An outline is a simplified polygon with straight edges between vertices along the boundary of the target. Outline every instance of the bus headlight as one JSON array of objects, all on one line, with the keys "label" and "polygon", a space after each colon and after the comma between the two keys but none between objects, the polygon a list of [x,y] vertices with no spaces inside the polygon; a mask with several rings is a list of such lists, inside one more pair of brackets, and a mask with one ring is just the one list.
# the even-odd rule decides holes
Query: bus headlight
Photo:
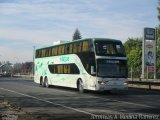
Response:
[{"label": "bus headlight", "polygon": [[128,85],[128,84],[127,80],[125,83],[124,81],[124,85]]}]

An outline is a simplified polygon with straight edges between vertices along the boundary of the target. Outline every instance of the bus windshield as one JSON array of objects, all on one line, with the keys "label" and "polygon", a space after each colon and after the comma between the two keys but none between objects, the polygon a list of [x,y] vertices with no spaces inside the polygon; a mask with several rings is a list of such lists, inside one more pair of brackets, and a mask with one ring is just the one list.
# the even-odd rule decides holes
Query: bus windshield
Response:
[{"label": "bus windshield", "polygon": [[127,64],[126,60],[109,60],[103,59],[99,59],[97,60],[98,64],[98,76],[101,77],[106,77],[115,78],[113,77],[120,78],[126,78],[127,76]]},{"label": "bus windshield", "polygon": [[125,56],[125,51],[123,46],[121,42],[115,41],[106,41],[99,40],[95,41],[95,44],[96,54],[100,56],[107,56],[105,55],[114,56],[125,57],[126,55]]}]

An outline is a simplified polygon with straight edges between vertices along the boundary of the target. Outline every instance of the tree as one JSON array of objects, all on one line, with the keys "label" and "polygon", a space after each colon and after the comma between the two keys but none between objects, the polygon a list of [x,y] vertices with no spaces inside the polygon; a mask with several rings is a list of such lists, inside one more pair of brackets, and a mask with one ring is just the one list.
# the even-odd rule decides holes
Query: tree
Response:
[{"label": "tree", "polygon": [[21,74],[31,74],[32,72],[33,62],[27,62],[23,63],[18,63],[14,64],[13,69],[14,74],[20,73]]},{"label": "tree", "polygon": [[33,62],[24,62],[26,63],[22,63],[22,68],[23,74],[28,74],[32,73]]},{"label": "tree", "polygon": [[157,9],[158,11],[158,18],[160,22],[160,0],[159,0]]},{"label": "tree", "polygon": [[157,78],[160,78],[160,27],[157,27],[156,32],[157,37],[156,35],[157,41],[157,52],[156,55],[157,53],[156,58],[157,64],[156,62],[157,74]]},{"label": "tree", "polygon": [[[157,41],[157,58],[156,56],[157,64],[157,78],[160,78],[160,23],[156,30],[156,33],[157,37],[156,35]],[[160,22],[160,0],[158,2],[158,8],[157,6],[158,14],[158,19]]]},{"label": "tree", "polygon": [[73,41],[76,40],[81,39],[82,38],[79,30],[77,29],[79,28],[77,28],[74,33],[73,36]]},{"label": "tree", "polygon": [[142,38],[128,38],[128,39],[124,44],[128,60],[127,63],[128,61],[128,67],[129,75],[132,67],[133,70],[133,77],[140,77],[141,73],[142,56]]},{"label": "tree", "polygon": [[18,74],[16,73],[20,74],[22,71],[22,63],[15,63],[13,67],[13,74]]}]

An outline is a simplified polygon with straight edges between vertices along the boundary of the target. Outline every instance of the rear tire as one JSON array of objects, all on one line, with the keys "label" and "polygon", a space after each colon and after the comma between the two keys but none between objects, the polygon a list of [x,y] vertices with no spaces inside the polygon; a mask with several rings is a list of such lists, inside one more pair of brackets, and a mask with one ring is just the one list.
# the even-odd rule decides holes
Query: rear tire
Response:
[{"label": "rear tire", "polygon": [[43,77],[41,75],[40,80],[40,84],[38,85],[43,86]]},{"label": "rear tire", "polygon": [[49,88],[48,79],[49,78],[45,77],[44,84],[45,86],[43,87]]}]

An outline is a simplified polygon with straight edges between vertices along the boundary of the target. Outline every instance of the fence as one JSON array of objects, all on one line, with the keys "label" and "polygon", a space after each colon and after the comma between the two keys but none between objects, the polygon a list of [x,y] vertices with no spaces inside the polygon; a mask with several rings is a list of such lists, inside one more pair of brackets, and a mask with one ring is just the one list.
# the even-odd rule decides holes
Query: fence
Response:
[{"label": "fence", "polygon": [[152,80],[148,81],[140,80],[142,81],[137,81],[133,80],[135,81],[128,81],[128,87],[141,88],[145,88],[151,90],[160,90],[160,80],[156,80],[150,81]]}]

